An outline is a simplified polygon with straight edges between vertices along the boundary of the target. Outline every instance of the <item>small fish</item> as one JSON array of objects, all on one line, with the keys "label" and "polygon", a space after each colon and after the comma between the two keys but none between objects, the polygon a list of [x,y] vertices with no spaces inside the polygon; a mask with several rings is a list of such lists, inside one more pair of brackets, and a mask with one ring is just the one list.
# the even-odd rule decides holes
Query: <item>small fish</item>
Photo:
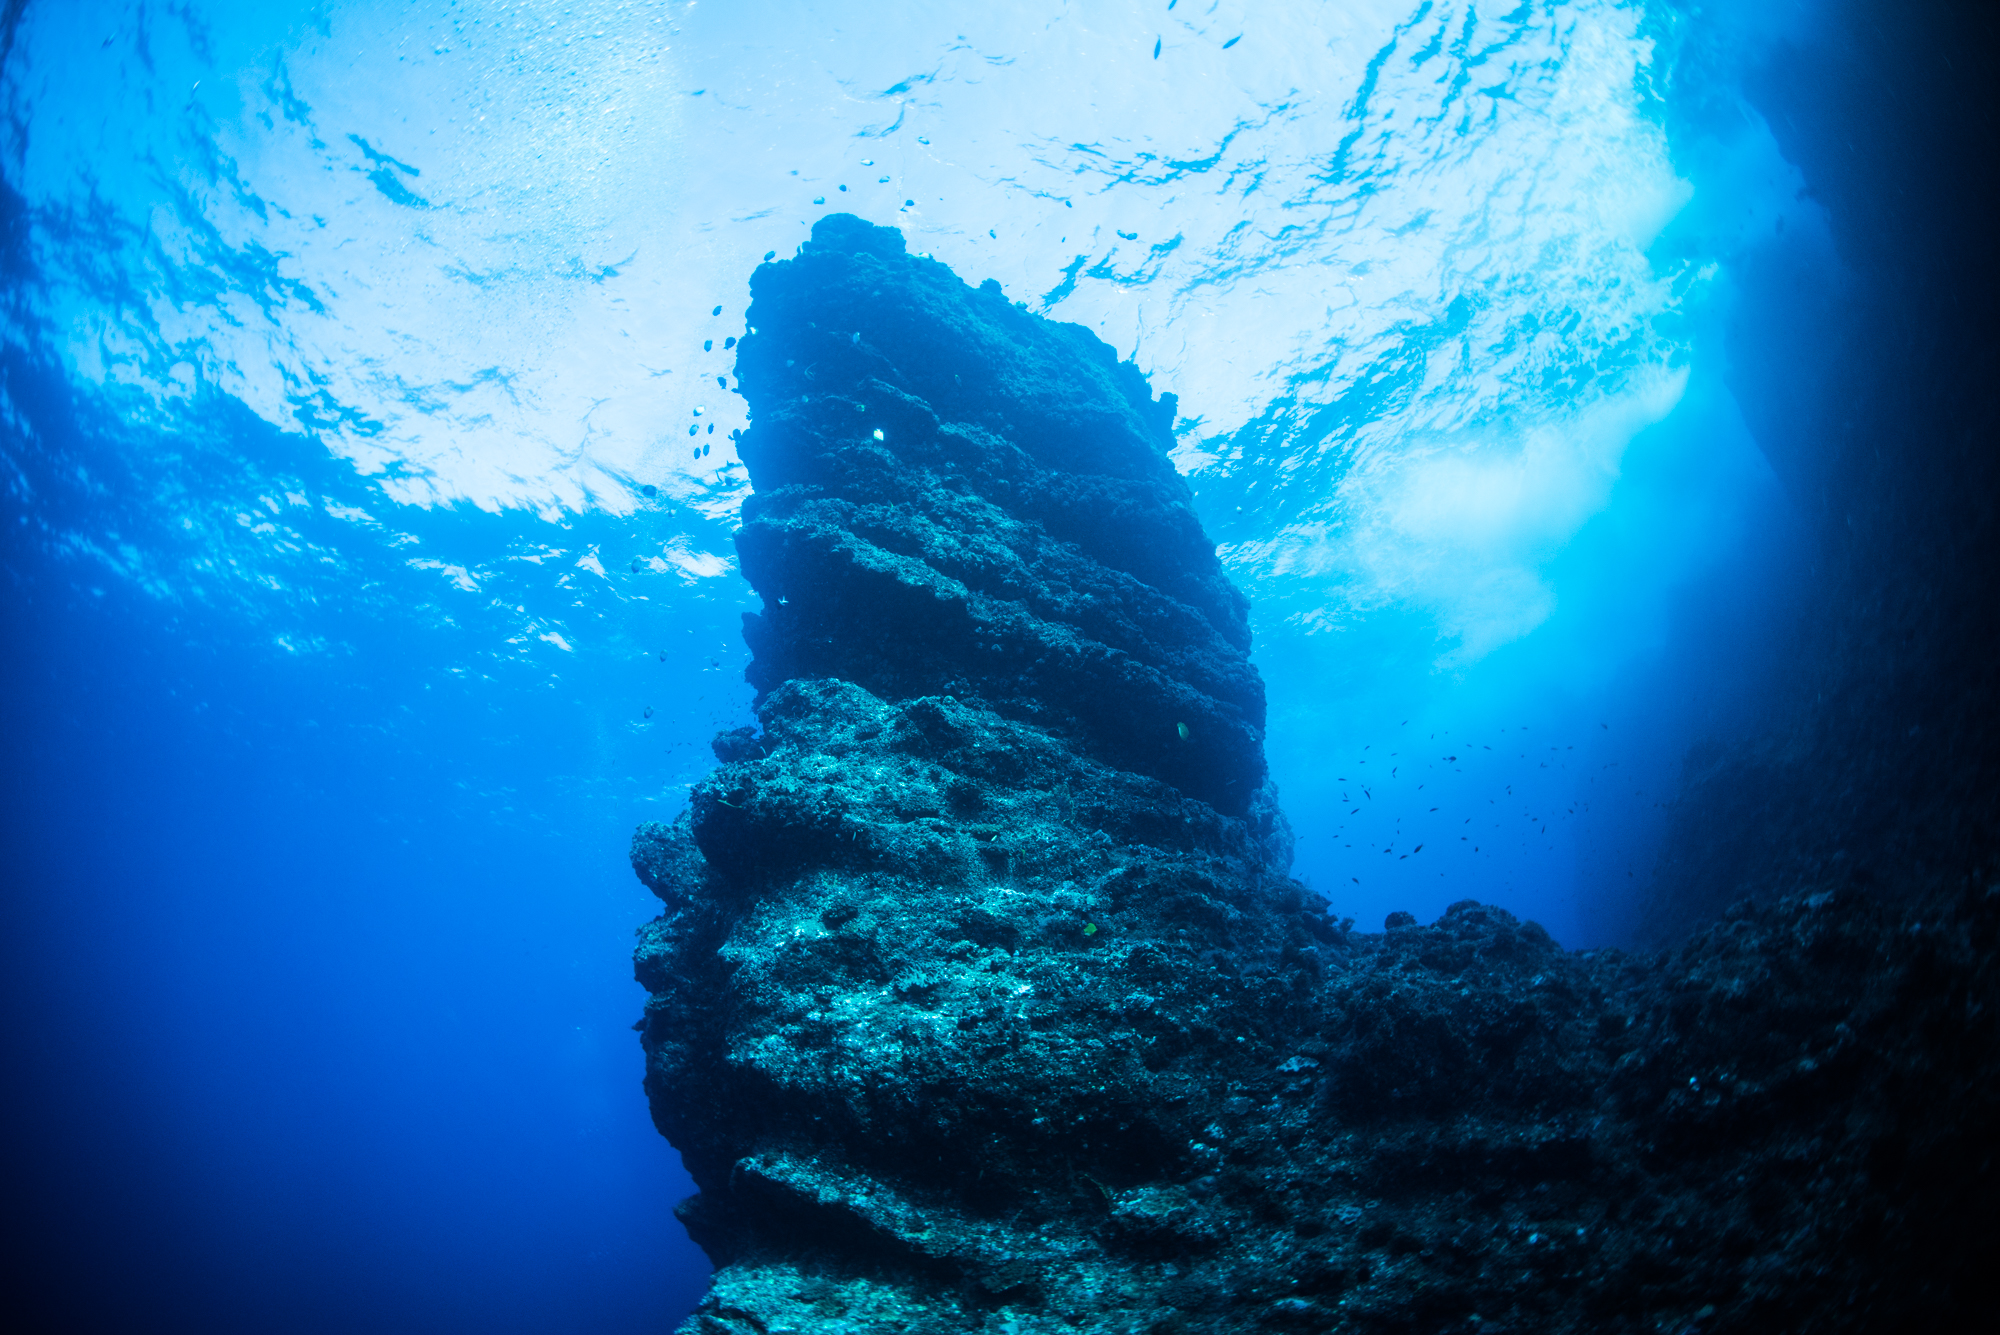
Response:
[{"label": "small fish", "polygon": [[1185,741],[1189,739],[1190,733],[1187,725],[1183,722],[1179,722],[1176,726],[1180,740]]},{"label": "small fish", "polygon": [[719,316],[722,311],[722,306],[718,304],[713,309],[711,313],[712,316]]},{"label": "small fish", "polygon": [[1238,34],[1222,44],[1222,50],[1228,50],[1242,40],[1242,34]]},{"label": "small fish", "polygon": [[1153,59],[1157,60],[1160,55],[1162,47],[1162,43],[1161,39],[1157,38],[1153,52]]}]

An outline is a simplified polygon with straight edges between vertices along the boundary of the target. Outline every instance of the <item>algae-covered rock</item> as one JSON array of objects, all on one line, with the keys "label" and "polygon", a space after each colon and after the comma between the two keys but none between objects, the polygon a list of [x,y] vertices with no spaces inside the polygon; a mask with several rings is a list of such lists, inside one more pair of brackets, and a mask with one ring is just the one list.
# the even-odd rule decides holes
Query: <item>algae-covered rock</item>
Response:
[{"label": "algae-covered rock", "polygon": [[898,233],[834,216],[794,260],[760,267],[738,369],[754,422],[739,445],[757,488],[738,537],[744,570],[765,604],[747,623],[759,729],[728,733],[680,820],[639,830],[632,862],[665,904],[637,951],[652,1113],[701,1188],[678,1213],[719,1269],[687,1332],[1655,1331],[1880,1329],[1883,1311],[1949,1326],[1990,1235],[1994,1082],[1996,897],[1977,887],[1916,923],[1849,896],[1812,896],[1746,910],[1667,957],[1564,953],[1538,926],[1468,899],[1433,923],[1362,935],[1287,874],[1291,843],[1262,762],[1264,707],[1244,615],[1166,457],[1174,406],[1086,331],[1042,320],[906,251]]}]

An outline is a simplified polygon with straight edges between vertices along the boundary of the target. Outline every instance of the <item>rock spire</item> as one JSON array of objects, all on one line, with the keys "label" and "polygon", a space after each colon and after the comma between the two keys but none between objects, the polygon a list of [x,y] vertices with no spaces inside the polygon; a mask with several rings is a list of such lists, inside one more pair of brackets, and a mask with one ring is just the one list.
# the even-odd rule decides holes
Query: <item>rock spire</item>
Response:
[{"label": "rock spire", "polygon": [[737,370],[754,422],[738,445],[755,485],[737,542],[763,611],[746,619],[759,728],[728,733],[679,821],[640,828],[632,862],[665,905],[637,950],[651,1109],[701,1189],[678,1213],[719,1269],[687,1333],[827,1332],[1674,1331],[1879,1330],[1882,1312],[1949,1325],[1990,1227],[1995,1078],[1997,896],[1977,886],[1911,921],[1843,892],[1745,908],[1671,955],[1566,954],[1537,926],[1467,899],[1434,924],[1361,934],[1287,874],[1291,840],[1264,773],[1264,702],[1245,617],[1168,459],[1175,405],[1085,329],[1046,321],[906,250],[897,232],[833,215],[793,259],[760,267]]}]

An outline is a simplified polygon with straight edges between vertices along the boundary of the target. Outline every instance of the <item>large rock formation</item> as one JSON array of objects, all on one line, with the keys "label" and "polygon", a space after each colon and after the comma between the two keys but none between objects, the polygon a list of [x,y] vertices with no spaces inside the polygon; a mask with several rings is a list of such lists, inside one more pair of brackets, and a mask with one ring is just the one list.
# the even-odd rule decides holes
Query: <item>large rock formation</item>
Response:
[{"label": "large rock formation", "polygon": [[689,1332],[1025,1332],[1865,1330],[1919,1318],[1950,1327],[1990,1239],[2000,896],[1982,886],[1901,919],[1848,892],[1785,899],[1729,918],[1670,957],[1563,953],[1539,927],[1467,900],[1427,927],[1397,915],[1383,934],[1359,934],[1286,874],[1290,840],[1263,775],[1263,703],[1244,616],[1165,456],[1174,406],[1086,331],[1042,320],[906,251],[898,233],[832,216],[794,260],[760,267],[738,372],[755,421],[739,447],[758,488],[738,537],[744,571],[765,601],[747,626],[760,727],[717,738],[719,760],[677,823],[640,829],[632,861],[667,907],[642,933],[637,975],[652,994],[642,1026],[653,1114],[701,1187],[679,1214],[719,1268]]}]

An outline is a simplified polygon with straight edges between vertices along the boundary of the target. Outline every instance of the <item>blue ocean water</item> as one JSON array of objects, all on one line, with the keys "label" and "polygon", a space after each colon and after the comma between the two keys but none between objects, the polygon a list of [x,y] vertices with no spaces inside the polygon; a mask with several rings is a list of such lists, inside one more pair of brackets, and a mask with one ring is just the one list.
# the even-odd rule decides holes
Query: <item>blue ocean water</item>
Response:
[{"label": "blue ocean water", "polygon": [[1811,29],[1812,6],[1529,3],[958,5],[10,3],[0,13],[5,104],[0,474],[4,478],[7,1001],[18,1263],[65,1299],[63,1330],[671,1330],[707,1273],[669,1211],[688,1183],[645,1117],[627,952],[652,903],[624,862],[631,827],[675,813],[715,731],[748,718],[730,531],[746,485],[729,440],[743,420],[730,372],[751,270],[836,209],[903,228],[911,245],[1053,317],[1090,326],[1182,401],[1178,458],[1233,575],[1249,595],[1272,707],[1269,758],[1301,841],[1297,872],[1364,926],[1471,897],[1503,904],[1578,947],[1621,940],[1643,898],[1689,745],[1731,728],[1765,683],[1807,554],[1796,515],[1745,424],[1726,333],[1753,276],[1792,275],[1785,341],[1808,364],[1836,329],[1843,272],[1823,215],[1739,85],[1764,48]]}]

